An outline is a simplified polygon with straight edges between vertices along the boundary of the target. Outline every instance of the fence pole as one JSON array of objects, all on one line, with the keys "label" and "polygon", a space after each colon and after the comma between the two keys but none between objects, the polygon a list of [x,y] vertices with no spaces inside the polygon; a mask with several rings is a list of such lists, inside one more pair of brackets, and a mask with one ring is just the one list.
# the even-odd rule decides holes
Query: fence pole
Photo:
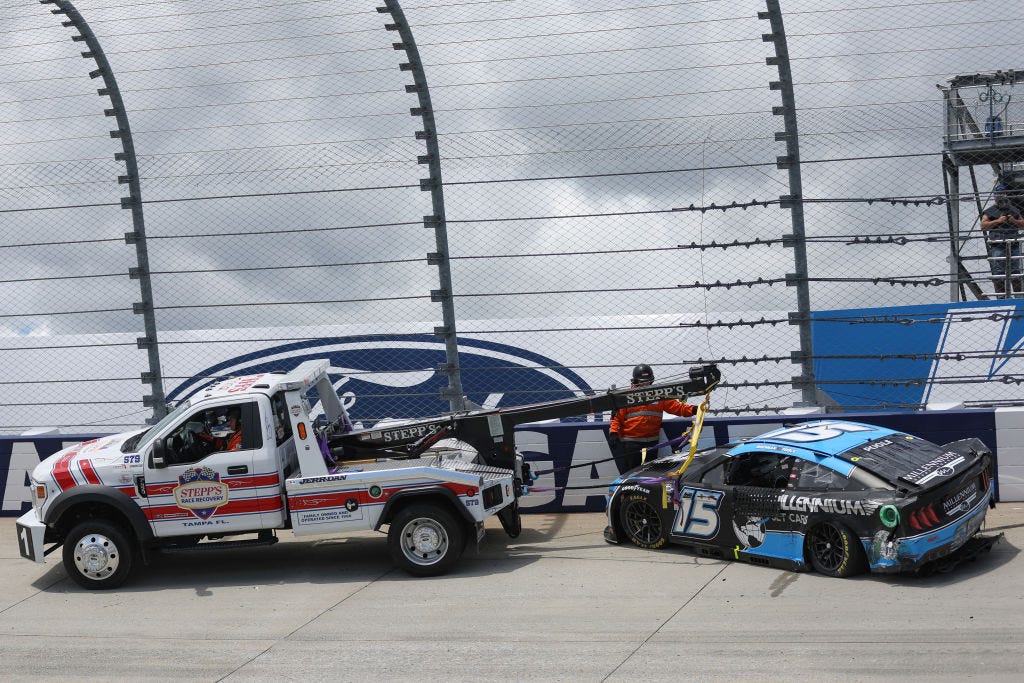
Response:
[{"label": "fence pole", "polygon": [[410,27],[398,0],[385,0],[385,6],[376,8],[378,12],[390,14],[394,23],[386,25],[386,29],[398,32],[402,42],[393,44],[394,49],[405,51],[409,61],[400,65],[400,70],[412,72],[414,83],[406,86],[406,91],[418,95],[419,107],[411,109],[411,115],[421,117],[424,129],[416,133],[416,138],[424,140],[428,154],[418,157],[418,162],[427,166],[430,176],[420,181],[421,190],[431,192],[433,215],[424,216],[424,227],[433,229],[435,234],[436,251],[427,255],[427,263],[438,267],[439,289],[431,291],[431,300],[442,304],[442,326],[434,328],[434,334],[445,340],[446,364],[438,369],[448,376],[449,385],[441,390],[441,399],[448,399],[451,412],[458,412],[466,409],[459,362],[454,306],[439,149],[435,121],[423,65]]},{"label": "fence pole", "polygon": [[115,154],[115,159],[125,163],[126,175],[118,177],[118,184],[127,184],[129,194],[121,199],[121,208],[131,210],[133,231],[125,234],[125,243],[135,245],[137,266],[129,270],[129,278],[139,280],[141,301],[133,304],[133,312],[143,316],[144,336],[137,339],[137,347],[147,351],[149,370],[141,374],[141,382],[151,386],[151,394],[143,397],[143,405],[154,409],[149,422],[155,422],[167,414],[160,361],[147,246],[137,160],[126,110],[113,72],[102,48],[88,24],[71,2],[64,0],[40,0],[40,4],[54,4],[58,8],[50,11],[54,14],[64,14],[69,18],[61,25],[75,28],[80,34],[72,36],[72,41],[85,43],[89,50],[81,53],[82,57],[94,60],[98,68],[88,74],[93,79],[101,77],[105,86],[97,91],[99,95],[109,97],[112,107],[103,111],[106,116],[115,118],[117,129],[110,132],[111,137],[121,140],[122,152]]},{"label": "fence pole", "polygon": [[775,56],[766,58],[766,64],[777,67],[779,79],[768,84],[771,89],[780,91],[783,106],[773,108],[773,115],[782,115],[785,131],[775,133],[775,140],[786,142],[786,155],[777,158],[777,167],[788,171],[789,194],[780,197],[780,207],[791,209],[792,234],[784,240],[784,245],[794,248],[795,272],[786,276],[786,286],[795,286],[797,293],[797,313],[790,315],[790,322],[799,328],[800,350],[791,354],[792,362],[801,364],[801,375],[793,378],[793,387],[800,387],[803,405],[817,404],[813,362],[810,317],[810,302],[804,217],[796,108],[791,67],[781,9],[778,0],[766,0],[766,11],[758,14],[759,19],[770,21],[771,33],[762,35],[763,41],[774,44]]}]

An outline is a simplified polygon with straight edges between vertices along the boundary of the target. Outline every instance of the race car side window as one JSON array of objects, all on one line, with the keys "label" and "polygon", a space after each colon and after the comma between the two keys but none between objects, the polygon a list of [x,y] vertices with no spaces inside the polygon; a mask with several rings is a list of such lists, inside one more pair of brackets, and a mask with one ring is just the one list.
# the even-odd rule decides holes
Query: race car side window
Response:
[{"label": "race car side window", "polygon": [[794,465],[796,459],[792,456],[771,452],[747,452],[735,456],[726,468],[725,479],[724,483],[730,485],[780,489],[792,487],[792,476]]},{"label": "race car side window", "polygon": [[725,467],[729,460],[725,460],[703,473],[699,480],[703,483],[710,485],[720,485],[725,483]]},{"label": "race car side window", "polygon": [[848,478],[830,468],[820,464],[809,461],[799,461],[795,479],[797,488],[802,489],[823,491],[853,491],[864,490],[865,486],[859,482]]}]

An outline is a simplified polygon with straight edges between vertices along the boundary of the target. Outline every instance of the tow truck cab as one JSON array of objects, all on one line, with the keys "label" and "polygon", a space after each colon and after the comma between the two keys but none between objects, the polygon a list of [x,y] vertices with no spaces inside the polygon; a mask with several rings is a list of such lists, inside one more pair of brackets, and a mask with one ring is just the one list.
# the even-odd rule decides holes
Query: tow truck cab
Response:
[{"label": "tow truck cab", "polygon": [[[308,477],[328,474],[329,468],[315,435],[307,391],[315,389],[330,429],[346,429],[349,421],[326,374],[327,361],[316,361],[304,364],[289,374],[267,373],[232,379],[213,385],[170,414],[133,444],[129,441],[127,451],[137,450],[144,470],[135,487],[156,537],[214,533],[221,535],[255,530],[284,528],[289,524],[284,482],[293,475]],[[241,437],[232,440],[228,425],[236,415]]]}]

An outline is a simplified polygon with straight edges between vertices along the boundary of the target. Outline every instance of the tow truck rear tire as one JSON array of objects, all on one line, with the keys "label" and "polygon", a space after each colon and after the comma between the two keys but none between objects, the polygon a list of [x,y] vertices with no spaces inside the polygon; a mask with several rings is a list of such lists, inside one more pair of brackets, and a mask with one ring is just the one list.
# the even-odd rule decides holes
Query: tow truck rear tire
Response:
[{"label": "tow truck rear tire", "polygon": [[394,563],[405,571],[415,576],[433,576],[448,572],[458,560],[465,546],[465,528],[447,509],[433,503],[415,503],[401,510],[391,522],[388,534],[389,552]]},{"label": "tow truck rear tire", "polygon": [[79,523],[73,527],[66,537],[63,546],[63,564],[70,577],[83,588],[92,590],[116,588],[125,582],[132,570],[134,549],[129,537],[117,524],[105,519],[91,519]]}]

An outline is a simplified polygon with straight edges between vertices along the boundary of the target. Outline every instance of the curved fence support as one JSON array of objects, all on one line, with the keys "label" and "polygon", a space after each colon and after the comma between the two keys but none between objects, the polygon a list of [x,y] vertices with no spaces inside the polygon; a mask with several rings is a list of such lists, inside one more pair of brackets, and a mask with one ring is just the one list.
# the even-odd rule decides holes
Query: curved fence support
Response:
[{"label": "curved fence support", "polygon": [[454,306],[439,150],[436,127],[423,65],[410,27],[398,0],[385,0],[385,6],[376,8],[379,13],[391,15],[393,22],[385,25],[387,30],[398,32],[402,42],[393,43],[394,50],[405,50],[408,61],[400,65],[400,70],[412,72],[414,83],[406,86],[406,92],[418,94],[419,106],[410,110],[411,115],[421,118],[424,128],[415,135],[426,143],[427,154],[419,157],[418,162],[428,167],[429,177],[420,181],[421,190],[431,192],[433,214],[424,217],[424,227],[434,229],[437,250],[427,255],[428,263],[439,268],[439,289],[431,291],[431,300],[442,303],[442,326],[434,328],[434,335],[445,339],[446,363],[440,370],[448,375],[449,385],[441,390],[441,398],[448,400],[451,412],[466,410],[459,363]]},{"label": "curved fence support", "polygon": [[766,0],[767,11],[758,13],[759,19],[770,21],[771,33],[762,35],[763,41],[774,44],[775,56],[766,58],[767,65],[776,65],[780,80],[769,83],[771,89],[780,91],[783,106],[773,108],[773,114],[782,116],[785,130],[775,134],[775,140],[786,142],[786,154],[777,158],[777,167],[788,171],[789,194],[780,197],[780,207],[790,209],[793,233],[784,240],[784,245],[794,248],[795,272],[786,276],[787,286],[796,286],[798,311],[790,314],[790,322],[799,326],[800,349],[792,354],[792,362],[801,364],[801,375],[793,378],[794,388],[800,388],[804,404],[812,405],[817,404],[813,364],[813,351],[811,339],[810,308],[806,244],[796,109],[791,67],[781,9],[778,0]]},{"label": "curved fence support", "polygon": [[129,270],[129,278],[140,280],[141,301],[133,305],[134,312],[143,316],[145,336],[137,339],[138,348],[147,350],[149,370],[141,375],[142,383],[151,385],[151,393],[143,398],[143,405],[153,408],[152,423],[167,414],[161,371],[153,299],[137,162],[129,122],[122,98],[110,65],[95,35],[72,3],[65,0],[40,0],[41,4],[52,4],[57,7],[50,12],[67,16],[62,26],[75,28],[79,34],[71,36],[73,41],[86,43],[88,50],[81,53],[83,58],[94,60],[98,68],[90,72],[90,78],[102,77],[105,86],[97,91],[99,95],[109,97],[112,107],[104,111],[106,116],[115,118],[117,129],[110,131],[111,137],[119,139],[122,145],[122,152],[115,154],[115,159],[125,163],[126,175],[118,177],[118,184],[128,184],[129,196],[121,198],[121,208],[131,210],[133,231],[125,234],[126,243],[135,245],[138,266]]}]

